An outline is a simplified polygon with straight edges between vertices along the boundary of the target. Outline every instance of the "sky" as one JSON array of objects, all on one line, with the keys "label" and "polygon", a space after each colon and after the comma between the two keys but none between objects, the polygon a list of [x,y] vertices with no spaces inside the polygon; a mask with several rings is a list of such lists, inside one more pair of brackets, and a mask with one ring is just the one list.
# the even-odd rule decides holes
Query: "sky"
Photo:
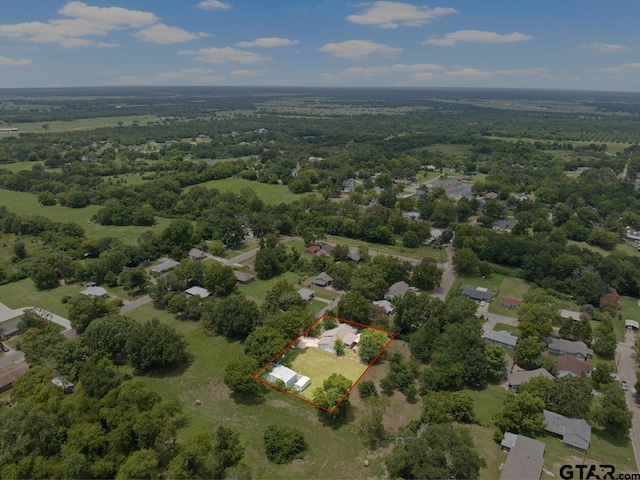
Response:
[{"label": "sky", "polygon": [[636,0],[453,0],[423,1],[271,0],[4,0],[0,12],[0,88],[39,87],[181,85],[445,87],[494,87],[625,91],[640,92],[640,1]]}]

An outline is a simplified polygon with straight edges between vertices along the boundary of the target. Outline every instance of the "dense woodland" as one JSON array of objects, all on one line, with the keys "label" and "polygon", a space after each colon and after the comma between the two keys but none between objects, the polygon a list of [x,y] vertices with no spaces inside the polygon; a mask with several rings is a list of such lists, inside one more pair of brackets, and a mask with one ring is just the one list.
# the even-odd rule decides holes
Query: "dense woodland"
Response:
[{"label": "dense woodland", "polygon": [[[367,248],[360,248],[361,262],[349,262],[349,241],[415,249],[430,241],[434,230],[444,231],[443,244],[453,237],[453,263],[458,274],[506,274],[533,283],[519,310],[521,337],[515,360],[527,368],[556,368],[541,352],[554,325],[563,338],[586,341],[605,360],[614,354],[618,295],[640,297],[640,256],[625,248],[627,227],[640,231],[638,98],[582,92],[379,90],[295,91],[168,89],[161,102],[156,91],[119,89],[104,91],[0,91],[0,119],[7,125],[42,122],[42,132],[0,137],[0,189],[35,194],[41,209],[26,216],[11,211],[11,205],[0,206],[0,234],[12,244],[13,255],[0,266],[1,284],[30,278],[39,291],[47,291],[65,284],[89,282],[152,296],[153,306],[186,322],[196,322],[205,333],[242,343],[244,353],[225,365],[224,382],[237,398],[258,402],[269,393],[250,377],[314,321],[294,286],[283,280],[272,286],[260,304],[240,293],[231,267],[184,258],[194,244],[216,255],[242,246],[248,233],[260,242],[254,266],[258,280],[269,280],[290,271],[308,277],[327,271],[343,294],[334,314],[395,332],[409,346],[410,356],[388,355],[389,374],[378,383],[362,382],[357,391],[366,408],[358,411],[363,448],[373,450],[391,444],[382,419],[394,391],[424,403],[422,416],[403,427],[410,439],[395,446],[386,461],[387,472],[397,478],[477,477],[486,462],[476,455],[465,423],[477,422],[468,388],[480,390],[499,381],[505,371],[504,351],[483,341],[475,303],[453,289],[444,301],[427,295],[443,280],[434,252],[415,264],[392,256],[370,256]],[[22,318],[20,346],[31,369],[11,389],[12,408],[0,408],[0,471],[3,478],[250,478],[252,464],[238,432],[226,426],[185,438],[180,435],[182,405],[163,400],[135,377],[184,369],[192,359],[187,341],[170,326],[118,314],[119,306],[113,301],[76,296],[64,299],[77,339],[68,340],[35,314]],[[588,419],[608,434],[627,436],[631,417],[607,373],[592,380],[604,396],[592,399],[592,384],[577,378],[531,383],[520,396],[509,395],[496,423],[499,431],[537,435],[543,408]],[[81,224],[50,221],[46,211],[60,206],[78,210],[97,205],[91,221],[97,225],[149,227],[133,245],[112,237],[90,238]],[[266,459],[283,465],[304,456],[310,447],[302,432],[273,424],[263,432]],[[234,193],[200,185],[206,182],[234,178],[285,187],[298,198],[288,203],[267,203],[251,188]],[[123,119],[118,127],[51,133],[48,122],[116,116]],[[328,256],[309,256],[282,243],[283,236],[300,237],[307,246],[330,237],[343,238]],[[394,301],[395,313],[388,317],[369,302],[383,298],[391,284],[406,280],[415,290]],[[476,105],[473,101],[513,97],[548,106],[544,113]],[[331,407],[351,386],[336,375],[317,390],[317,403]],[[472,197],[452,198],[443,187],[425,181],[461,175],[472,184]],[[164,255],[181,262],[179,267],[151,281],[146,265]],[[318,411],[320,420],[338,429],[350,417],[348,400],[334,414]],[[556,310],[566,300],[582,306],[582,322],[563,322]],[[182,293],[189,286],[205,287],[212,295],[205,300]],[[552,106],[565,102],[580,104],[581,113],[557,113]],[[71,394],[49,383],[57,375],[77,385]],[[507,219],[514,223],[510,231],[495,230],[494,221]],[[146,124],[125,117],[144,114],[158,117]],[[143,180],[133,185],[121,180],[126,174],[139,174]],[[615,154],[606,149],[608,141],[621,143]],[[33,162],[21,171],[10,168],[16,162]],[[433,438],[426,458],[416,455]],[[424,184],[406,195],[409,183]],[[355,180],[354,188],[344,189],[346,180]]]}]

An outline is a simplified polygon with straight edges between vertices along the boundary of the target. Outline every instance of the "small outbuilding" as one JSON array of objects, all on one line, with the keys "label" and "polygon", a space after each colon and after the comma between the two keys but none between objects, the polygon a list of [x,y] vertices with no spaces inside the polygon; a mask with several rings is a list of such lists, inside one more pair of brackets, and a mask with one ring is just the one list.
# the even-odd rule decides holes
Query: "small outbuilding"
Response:
[{"label": "small outbuilding", "polygon": [[270,371],[265,372],[263,376],[268,382],[275,383],[279,380],[283,382],[286,388],[292,387],[297,380],[297,373],[289,368],[274,362]]},{"label": "small outbuilding", "polygon": [[104,288],[96,286],[92,286],[92,287],[85,288],[87,289],[81,291],[80,294],[90,297],[106,297],[109,295],[107,291]]},{"label": "small outbuilding", "polygon": [[387,300],[380,300],[372,302],[374,306],[384,311],[385,315],[390,315],[393,313],[394,309],[393,305]]},{"label": "small outbuilding", "polygon": [[67,380],[62,377],[54,377],[51,381],[54,385],[58,387],[63,389],[66,393],[70,393],[73,391],[74,385],[73,383]]},{"label": "small outbuilding", "polygon": [[310,385],[311,381],[310,377],[305,376],[301,376],[294,384],[294,388],[299,392],[303,391]]},{"label": "small outbuilding", "polygon": [[247,273],[236,270],[233,271],[234,275],[236,279],[236,283],[245,285],[252,282],[253,281],[255,277]]},{"label": "small outbuilding", "polygon": [[11,338],[19,333],[18,326],[23,317],[19,317],[8,321],[0,323],[0,339],[6,339]]},{"label": "small outbuilding", "polygon": [[189,296],[193,297],[197,296],[203,299],[209,297],[211,294],[208,290],[202,287],[196,286],[195,286],[185,290],[185,294]]},{"label": "small outbuilding", "polygon": [[303,289],[298,290],[298,293],[303,300],[308,303],[313,299],[315,295],[315,291],[305,288],[301,288]]},{"label": "small outbuilding", "polygon": [[625,322],[625,326],[627,329],[638,330],[640,327],[638,322],[630,319],[626,319]]},{"label": "small outbuilding", "polygon": [[520,303],[521,302],[517,299],[508,297],[501,297],[500,300],[500,306],[503,308],[510,309],[508,310],[513,310],[517,309]]},{"label": "small outbuilding", "polygon": [[194,260],[201,260],[205,259],[207,255],[206,254],[205,252],[199,249],[194,247],[194,248],[190,249],[187,255],[188,258]]},{"label": "small outbuilding", "polygon": [[330,286],[334,279],[329,275],[325,272],[323,272],[313,279],[312,284],[312,285],[323,288]]}]

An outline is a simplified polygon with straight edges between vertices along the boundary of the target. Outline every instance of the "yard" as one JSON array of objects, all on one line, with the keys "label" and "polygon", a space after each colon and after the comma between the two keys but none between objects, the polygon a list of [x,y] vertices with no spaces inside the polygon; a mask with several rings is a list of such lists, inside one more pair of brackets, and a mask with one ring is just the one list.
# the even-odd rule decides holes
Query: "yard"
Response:
[{"label": "yard", "polygon": [[[179,433],[181,441],[197,432],[210,432],[221,424],[238,430],[246,447],[245,462],[251,467],[255,479],[277,478],[281,479],[318,478],[340,478],[365,479],[372,476],[382,477],[382,459],[373,459],[369,467],[363,467],[363,460],[368,457],[353,417],[343,425],[337,428],[321,423],[314,408],[292,397],[270,390],[262,397],[251,399],[234,398],[223,382],[224,371],[229,360],[243,353],[242,343],[228,341],[223,337],[207,335],[202,327],[196,323],[177,320],[166,312],[155,310],[149,303],[127,314],[142,322],[156,316],[161,322],[172,326],[185,336],[188,342],[191,361],[184,369],[164,375],[141,377],[147,386],[167,400],[179,400],[183,405],[184,424]],[[303,460],[298,460],[288,465],[276,465],[267,461],[264,452],[263,433],[266,427],[272,424],[286,425],[302,430],[309,445],[309,451]],[[201,405],[196,406],[195,400],[200,400]],[[357,408],[353,412],[357,417]]]},{"label": "yard", "polygon": [[304,349],[290,349],[285,353],[292,370],[311,379],[311,383],[307,389],[299,394],[305,398],[312,399],[314,390],[322,385],[325,380],[334,373],[340,374],[354,382],[365,372],[367,366],[361,362],[356,358],[349,356],[339,357],[329,352],[313,347],[309,347]]},{"label": "yard", "polygon": [[398,255],[420,260],[427,257],[436,262],[441,263],[447,259],[447,250],[428,246],[420,246],[416,248],[408,248],[403,246],[401,242],[391,245],[380,245],[338,236],[328,235],[326,239],[329,242],[346,246],[365,247],[378,254],[383,254]]},{"label": "yard", "polygon": [[[198,184],[198,186],[212,189],[215,188],[222,192],[228,192],[238,193],[245,189],[253,190],[261,200],[268,204],[274,204],[287,203],[301,199],[303,195],[297,194],[293,194],[286,185],[276,185],[263,183],[237,178],[226,178],[228,179],[216,180]],[[191,187],[187,187],[184,191],[188,191]]]}]

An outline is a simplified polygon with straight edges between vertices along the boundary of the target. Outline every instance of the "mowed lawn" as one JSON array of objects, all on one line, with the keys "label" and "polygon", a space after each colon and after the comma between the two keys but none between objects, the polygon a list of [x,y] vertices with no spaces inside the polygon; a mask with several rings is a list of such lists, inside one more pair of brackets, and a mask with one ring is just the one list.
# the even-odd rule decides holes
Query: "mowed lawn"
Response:
[{"label": "mowed lawn", "polygon": [[[345,423],[338,427],[322,423],[313,407],[280,392],[265,388],[266,395],[255,399],[235,398],[223,382],[224,372],[228,362],[243,353],[243,346],[238,342],[231,342],[220,336],[208,336],[200,324],[177,320],[167,312],[154,310],[151,304],[147,304],[132,311],[128,315],[142,322],[156,316],[161,322],[172,326],[185,336],[191,358],[190,365],[173,373],[141,377],[146,385],[167,400],[179,400],[183,406],[184,423],[179,432],[180,441],[198,432],[210,432],[221,425],[237,429],[246,448],[244,462],[251,467],[253,478],[262,479],[339,478],[364,479],[374,476],[379,478],[383,475],[382,459],[371,459],[369,468],[362,465],[368,454],[358,433],[357,423],[358,409],[354,407]],[[284,425],[301,429],[310,447],[305,457],[288,465],[276,465],[267,461],[264,450],[263,434],[265,429],[272,424]],[[202,405],[195,405],[197,399]]]},{"label": "mowed lawn", "polygon": [[[233,177],[220,180],[214,180],[197,185],[208,188],[214,188],[222,192],[227,192],[238,193],[244,189],[249,189],[255,191],[258,197],[268,204],[272,204],[289,203],[301,199],[303,195],[292,193],[286,185],[278,185],[268,184]],[[187,187],[184,191],[188,191],[191,187]]]},{"label": "mowed lawn", "polygon": [[[96,205],[91,205],[78,209],[69,208],[58,205],[52,206],[39,206],[36,194],[0,189],[0,205],[5,205],[9,211],[22,216],[36,215],[43,216],[55,222],[68,223],[75,223],[83,227],[88,237],[113,237],[120,238],[123,243],[134,244],[143,232],[148,231],[152,227],[130,226],[104,226],[91,222],[91,218],[103,207]],[[156,217],[155,232],[160,233],[170,223],[169,219]]]},{"label": "mowed lawn", "polygon": [[61,302],[62,297],[66,295],[72,296],[78,294],[80,290],[78,286],[62,286],[51,290],[39,291],[36,289],[32,280],[28,278],[18,281],[0,286],[0,302],[12,309],[16,309],[26,307],[39,307],[66,318],[67,314],[66,306]]},{"label": "mowed lawn", "polygon": [[300,395],[309,399],[313,399],[313,392],[316,388],[321,387],[324,381],[334,373],[343,375],[353,383],[366,371],[367,365],[354,358],[347,356],[340,357],[329,352],[313,347],[302,349],[289,349],[284,354],[290,362],[292,369],[301,375],[308,376],[311,380],[311,384]]},{"label": "mowed lawn", "polygon": [[[157,121],[159,117],[152,115],[134,115],[130,116],[101,117],[66,121],[37,122],[29,123],[17,123],[11,126],[21,129],[19,131],[36,133],[57,132],[64,132],[84,130],[90,130],[99,128],[114,127],[118,126],[118,122],[122,122],[124,127],[132,125],[134,121],[138,121],[141,125],[145,125],[149,121]],[[49,126],[46,130],[41,127],[45,124]]]}]

